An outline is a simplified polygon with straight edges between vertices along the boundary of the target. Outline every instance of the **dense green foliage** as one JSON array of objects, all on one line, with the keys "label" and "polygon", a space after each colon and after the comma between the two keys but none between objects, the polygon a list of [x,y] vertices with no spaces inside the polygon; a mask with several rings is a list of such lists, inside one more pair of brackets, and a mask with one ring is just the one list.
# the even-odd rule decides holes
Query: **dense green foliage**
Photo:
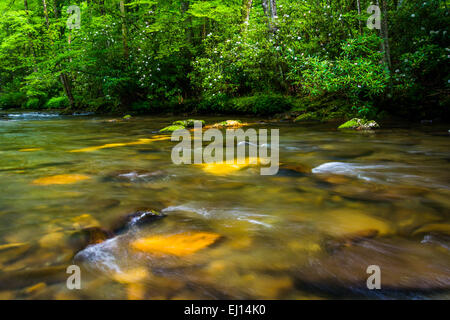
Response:
[{"label": "dense green foliage", "polygon": [[[366,10],[372,1],[364,0],[208,0],[9,0],[0,2],[0,107],[87,109],[102,112],[129,110],[135,112],[224,112],[268,115],[290,110],[320,114],[322,119],[331,113],[341,116],[354,114],[370,118],[384,110],[402,115],[443,117],[449,102],[450,79],[449,74],[450,51],[448,38],[449,14],[448,10],[449,0],[378,1],[382,14],[381,30],[369,29],[366,22],[370,15]],[[69,29],[66,24],[69,17],[67,9],[71,4],[81,7],[81,29]],[[303,102],[331,100],[342,102],[342,110],[326,104],[311,108],[314,103],[299,105]]]}]

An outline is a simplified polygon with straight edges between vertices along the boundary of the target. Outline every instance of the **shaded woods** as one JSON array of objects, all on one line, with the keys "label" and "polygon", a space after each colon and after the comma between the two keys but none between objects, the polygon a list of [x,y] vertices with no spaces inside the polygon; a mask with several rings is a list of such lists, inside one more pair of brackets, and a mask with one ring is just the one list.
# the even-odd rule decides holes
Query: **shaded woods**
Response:
[{"label": "shaded woods", "polygon": [[[380,28],[369,29],[366,22],[374,12],[366,12],[372,1],[360,0],[321,1],[315,0],[290,1],[286,0],[86,0],[10,0],[0,2],[0,108],[88,110],[98,112],[154,113],[161,112],[233,113],[269,115],[290,111],[306,120],[324,120],[357,116],[364,118],[381,118],[393,115],[418,119],[448,119],[449,81],[448,1],[435,0],[421,1],[375,1],[381,13]],[[69,5],[78,5],[81,10],[81,28],[67,28]]]}]

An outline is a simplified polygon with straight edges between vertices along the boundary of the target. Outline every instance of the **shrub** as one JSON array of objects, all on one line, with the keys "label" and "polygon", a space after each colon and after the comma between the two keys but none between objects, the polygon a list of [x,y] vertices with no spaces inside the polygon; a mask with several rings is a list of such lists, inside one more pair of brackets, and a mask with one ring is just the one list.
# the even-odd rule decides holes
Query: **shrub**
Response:
[{"label": "shrub", "polygon": [[60,97],[54,97],[47,101],[47,102],[45,105],[46,108],[51,109],[59,109],[66,108],[69,106],[69,102],[67,98],[68,97],[62,96]]},{"label": "shrub", "polygon": [[40,101],[39,98],[31,98],[27,100],[24,106],[27,109],[39,109],[40,105]]},{"label": "shrub", "polygon": [[10,93],[6,93],[0,94],[0,108],[17,108],[21,107],[24,103],[26,99],[26,97],[24,93],[18,92],[12,92]]},{"label": "shrub", "polygon": [[169,103],[165,104],[165,101],[154,101],[147,100],[143,101],[137,101],[132,104],[131,109],[133,111],[142,114],[150,114],[159,113],[165,111],[169,111],[165,109],[166,106],[169,110],[170,108],[168,107]]},{"label": "shrub", "polygon": [[263,115],[271,115],[287,111],[291,109],[293,105],[290,99],[281,95],[257,95],[248,97],[236,98],[231,100],[232,107],[236,112],[248,114]]},{"label": "shrub", "polygon": [[354,39],[349,39],[342,44],[342,54],[334,60],[323,59],[320,57],[311,56],[305,57],[294,57],[295,61],[295,67],[290,71],[289,76],[297,84],[302,86],[306,93],[316,96],[331,94],[339,95],[350,100],[355,110],[362,117],[371,117],[376,111],[373,106],[372,100],[384,94],[389,82],[389,73],[381,62],[383,53],[377,52],[381,39],[375,35],[370,36],[361,36]]}]

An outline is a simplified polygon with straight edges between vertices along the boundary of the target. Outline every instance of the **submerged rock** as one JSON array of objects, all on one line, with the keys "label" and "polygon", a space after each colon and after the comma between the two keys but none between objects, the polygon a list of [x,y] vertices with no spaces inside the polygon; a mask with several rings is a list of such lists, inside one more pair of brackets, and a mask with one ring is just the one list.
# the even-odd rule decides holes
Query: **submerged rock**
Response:
[{"label": "submerged rock", "polygon": [[427,235],[426,235],[421,242],[423,244],[431,244],[439,246],[446,249],[450,251],[450,236],[438,234],[432,234],[434,233]]},{"label": "submerged rock", "polygon": [[90,177],[85,175],[79,174],[61,174],[63,175],[58,175],[46,177],[35,179],[32,183],[32,184],[37,185],[59,185],[72,184],[89,179],[90,179]]},{"label": "submerged rock", "polygon": [[102,242],[112,237],[113,233],[103,229],[99,227],[91,227],[76,231],[69,236],[68,241],[69,245],[77,251],[82,249],[90,245],[97,244]]},{"label": "submerged rock", "polygon": [[277,175],[280,176],[284,176],[301,177],[305,176],[311,173],[312,169],[309,167],[305,165],[301,164],[280,164],[280,167]]},{"label": "submerged rock", "polygon": [[40,247],[48,249],[53,248],[65,247],[66,234],[62,232],[58,231],[59,232],[55,232],[49,233],[44,236],[38,241],[40,246]]},{"label": "submerged rock", "polygon": [[88,213],[75,217],[70,220],[73,222],[72,226],[76,229],[81,229],[95,227],[100,227],[100,223]]},{"label": "submerged rock", "polygon": [[23,293],[28,295],[35,294],[42,291],[43,290],[47,288],[47,286],[45,282],[40,282],[36,284],[28,287],[23,290]]},{"label": "submerged rock", "polygon": [[347,129],[366,130],[370,130],[377,129],[380,127],[376,121],[372,120],[371,121],[363,119],[355,118],[354,118],[346,122],[345,122],[345,123],[338,127],[338,129]]},{"label": "submerged rock", "polygon": [[28,243],[10,243],[8,244],[0,245],[0,266],[4,263],[8,263],[15,260],[20,258],[26,254],[31,249],[31,245]]},{"label": "submerged rock", "polygon": [[149,273],[147,269],[142,267],[138,267],[138,268],[133,269],[118,273],[114,274],[113,276],[114,280],[115,280],[120,283],[127,284],[139,282],[149,278]]},{"label": "submerged rock", "polygon": [[146,292],[145,281],[149,279],[150,275],[146,268],[141,267],[121,272],[116,273],[112,276],[114,280],[125,285],[126,285],[127,299],[130,300],[140,300],[144,299]]},{"label": "submerged rock", "polygon": [[333,238],[325,241],[325,249],[329,252],[334,252],[335,250],[342,249],[342,247],[347,247],[352,246],[365,240],[374,238],[378,236],[379,232],[375,229],[369,229],[363,230],[357,232],[344,235],[338,238]]},{"label": "submerged rock", "polygon": [[[368,239],[336,251],[332,254],[312,259],[305,265],[298,269],[295,276],[297,288],[342,295],[348,294],[350,295],[365,296],[389,294],[416,294],[420,292],[441,292],[450,290],[450,258],[448,254],[436,248],[424,245],[417,242],[398,239]],[[367,268],[372,265],[380,266],[381,273],[381,290],[368,290],[367,285]]]},{"label": "submerged rock", "polygon": [[47,284],[57,283],[58,282],[62,283],[67,280],[67,272],[66,274],[67,265],[62,265],[58,266],[46,267],[44,268],[27,270],[4,272],[0,273],[0,290],[6,290],[23,288],[28,287],[35,284],[43,281]]},{"label": "submerged rock", "polygon": [[442,234],[449,236],[450,236],[450,224],[440,223],[431,223],[433,224],[429,224],[422,226],[414,231],[412,234],[413,236],[418,235],[429,233],[433,233]]},{"label": "submerged rock", "polygon": [[317,223],[317,227],[327,235],[338,238],[348,238],[367,237],[374,234],[382,236],[394,233],[394,229],[389,222],[379,217],[376,217],[358,210],[347,208],[342,209],[336,209],[324,212]]},{"label": "submerged rock", "polygon": [[258,299],[282,299],[284,294],[292,289],[293,285],[293,281],[290,277],[281,275],[277,276],[251,273],[241,275],[237,280],[236,286],[240,286],[252,296]]},{"label": "submerged rock", "polygon": [[183,233],[171,235],[160,235],[139,239],[131,243],[131,246],[134,250],[147,253],[158,256],[165,255],[184,256],[192,254],[215,243],[220,237],[218,234],[206,232],[194,232],[192,233]]},{"label": "submerged rock", "polygon": [[25,149],[20,149],[19,152],[32,152],[44,150],[41,148],[23,148]]},{"label": "submerged rock", "polygon": [[10,243],[8,244],[0,245],[0,253],[2,253],[9,250],[15,250],[19,248],[23,249],[24,248],[29,248],[29,244],[25,243]]},{"label": "submerged rock", "polygon": [[210,174],[222,176],[234,173],[248,166],[247,164],[238,164],[216,163],[206,163],[208,164],[204,164],[200,165],[203,171]]}]

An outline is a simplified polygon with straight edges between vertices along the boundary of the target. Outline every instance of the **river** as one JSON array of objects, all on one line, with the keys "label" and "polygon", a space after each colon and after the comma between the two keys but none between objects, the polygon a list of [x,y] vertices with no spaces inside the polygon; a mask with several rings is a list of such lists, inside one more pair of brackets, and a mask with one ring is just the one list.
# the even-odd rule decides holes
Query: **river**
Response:
[{"label": "river", "polygon": [[[64,116],[48,113],[4,113],[0,120],[0,299],[244,299],[411,298],[417,299],[450,298],[450,156],[448,127],[435,126],[387,125],[377,132],[343,132],[336,130],[337,124],[302,124],[254,121],[253,128],[280,129],[280,170],[276,176],[262,176],[257,166],[247,166],[234,170],[217,170],[198,165],[174,165],[170,154],[175,144],[157,132],[179,118],[139,117],[124,120],[92,115]],[[131,221],[118,232],[116,226],[129,214],[154,210],[167,216],[135,226]],[[81,290],[68,290],[66,267],[74,264],[81,268]],[[372,265],[380,266],[382,290],[368,290],[366,281],[369,276],[366,269]],[[87,230],[107,233],[86,248],[82,244]],[[227,117],[205,117],[207,124],[222,121]]]}]

